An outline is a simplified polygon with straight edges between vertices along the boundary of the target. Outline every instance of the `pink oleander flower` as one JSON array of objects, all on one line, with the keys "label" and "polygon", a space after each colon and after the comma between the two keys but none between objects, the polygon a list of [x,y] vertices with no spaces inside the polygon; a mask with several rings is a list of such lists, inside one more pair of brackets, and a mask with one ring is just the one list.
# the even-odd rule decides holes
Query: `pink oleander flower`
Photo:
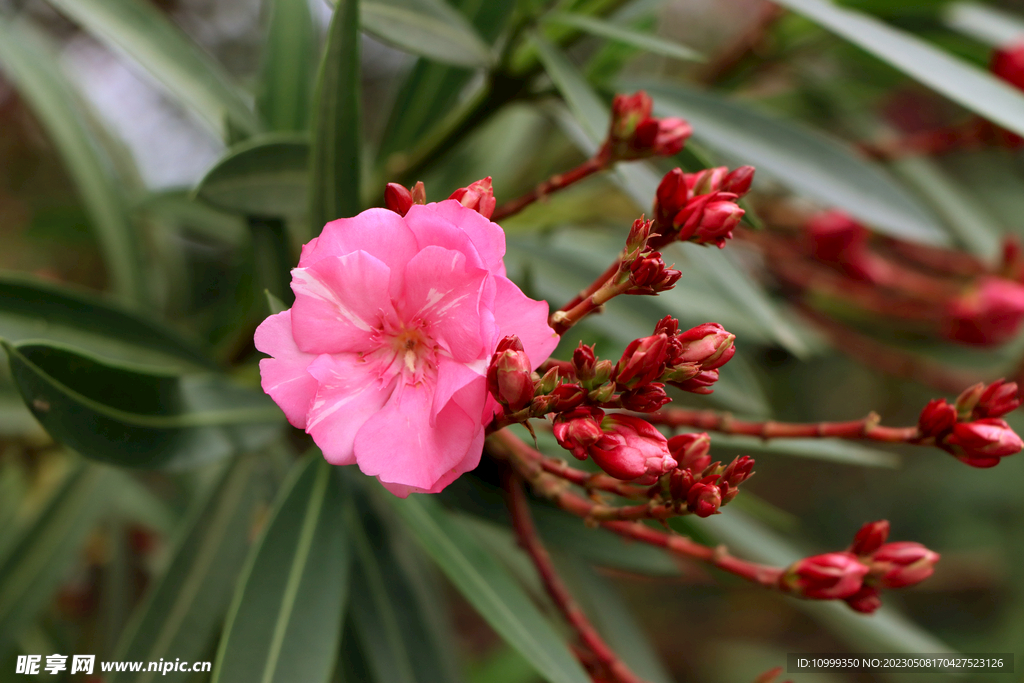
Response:
[{"label": "pink oleander flower", "polygon": [[281,407],[291,424],[308,432],[331,464],[358,465],[364,474],[376,477],[390,492],[403,497],[412,492],[437,492],[480,462],[485,428],[498,406],[487,390],[487,368],[501,337],[516,334],[535,368],[554,350],[559,338],[547,324],[548,304],[527,298],[505,275],[503,229],[452,199],[436,204],[408,206],[406,216],[382,208],[327,223],[321,235],[304,246],[298,266],[292,272],[293,308],[265,319],[255,333],[256,348],[273,357],[260,361],[263,388]]}]

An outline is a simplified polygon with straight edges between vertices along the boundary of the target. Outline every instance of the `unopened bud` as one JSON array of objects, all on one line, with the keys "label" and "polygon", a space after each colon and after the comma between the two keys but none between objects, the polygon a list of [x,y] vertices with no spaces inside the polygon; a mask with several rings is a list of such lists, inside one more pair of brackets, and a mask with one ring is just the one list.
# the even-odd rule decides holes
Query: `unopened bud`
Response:
[{"label": "unopened bud", "polygon": [[844,600],[852,609],[860,613],[867,614],[872,614],[882,606],[879,589],[871,586],[863,586],[858,592]]},{"label": "unopened bud", "polygon": [[997,277],[985,276],[968,291],[946,303],[943,323],[944,333],[949,339],[979,346],[990,346],[1004,343],[1015,337],[1024,321],[1024,284]]},{"label": "unopened bud", "polygon": [[681,271],[666,267],[660,252],[652,252],[638,258],[631,264],[629,278],[634,287],[627,291],[626,294],[654,294],[671,289],[681,277]]},{"label": "unopened bud", "polygon": [[853,596],[859,592],[862,586],[864,576],[868,573],[868,567],[861,563],[854,555],[844,552],[832,552],[802,559],[790,566],[780,578],[780,587],[784,590],[809,599],[845,599]]},{"label": "unopened bud", "polygon": [[719,380],[719,371],[715,369],[713,370],[702,370],[694,376],[684,381],[669,381],[670,384],[684,391],[699,394],[709,394],[713,393],[712,386]]},{"label": "unopened bud", "polygon": [[927,404],[920,414],[918,428],[923,437],[938,437],[950,430],[957,421],[957,409],[944,399],[934,399]]},{"label": "unopened bud", "polygon": [[721,188],[722,191],[735,194],[740,197],[748,193],[752,183],[755,172],[754,166],[741,166],[730,172],[723,180]]},{"label": "unopened bud", "polygon": [[604,434],[598,443],[589,449],[594,460],[605,472],[616,478],[645,485],[654,483],[663,475],[673,470],[678,465],[669,452],[666,438],[646,420],[626,415],[617,414],[606,417],[602,422]]},{"label": "unopened bud", "polygon": [[976,421],[956,424],[951,434],[945,439],[944,444],[950,452],[963,462],[974,467],[984,468],[995,466],[1001,458],[1020,452],[1024,445],[1020,438],[1004,420],[996,418],[984,418]]},{"label": "unopened bud", "polygon": [[653,382],[628,391],[622,394],[621,399],[622,407],[628,410],[647,413],[656,411],[671,400],[666,393],[663,384]]},{"label": "unopened bud", "polygon": [[870,572],[873,579],[880,585],[887,588],[899,588],[914,585],[924,580],[933,574],[935,565],[941,556],[917,542],[896,542],[882,545],[873,555],[871,559]]},{"label": "unopened bud", "polygon": [[692,129],[686,121],[676,118],[659,119],[651,117],[652,101],[645,92],[641,91],[630,96],[618,95],[613,99],[611,120],[608,137],[601,151],[602,156],[610,160],[622,160],[637,159],[653,156],[670,156],[679,152],[692,133]]},{"label": "unopened bud", "polygon": [[700,433],[690,433],[677,435],[668,440],[668,444],[670,451],[679,464],[680,469],[687,469],[698,475],[704,472],[712,462],[709,453],[711,445],[711,439],[707,433]]},{"label": "unopened bud", "polygon": [[888,537],[890,529],[890,523],[886,520],[880,520],[880,521],[865,523],[856,534],[849,551],[855,555],[862,556],[867,556],[873,553],[884,544]]},{"label": "unopened bud", "polygon": [[608,381],[589,392],[588,397],[592,402],[599,403],[605,403],[611,400],[615,393],[616,385],[614,382]]},{"label": "unopened bud", "polygon": [[998,418],[1016,409],[1021,405],[1022,401],[1018,391],[1018,385],[1014,382],[1007,382],[1003,379],[999,379],[986,387],[980,396],[973,409],[972,418],[976,419],[987,418]]},{"label": "unopened bud", "polygon": [[402,185],[395,183],[387,183],[385,190],[385,207],[401,216],[405,216],[414,203],[411,192]]},{"label": "unopened bud", "polygon": [[703,370],[709,370],[716,369],[727,363],[735,354],[734,335],[725,330],[723,326],[714,322],[708,322],[675,335],[675,339],[678,344],[677,351],[671,360],[675,363],[682,362],[697,362]]},{"label": "unopened bud", "polygon": [[585,400],[587,393],[584,388],[576,384],[564,383],[555,388],[551,395],[555,400],[552,406],[552,410],[562,412],[569,411],[577,407]]},{"label": "unopened bud", "polygon": [[642,252],[646,250],[647,243],[651,233],[652,221],[647,221],[642,217],[635,220],[627,236],[625,251],[628,258],[634,258]]},{"label": "unopened bud", "polygon": [[660,334],[635,340],[628,345],[615,368],[615,378],[619,385],[628,388],[634,388],[651,382],[661,374],[663,364],[668,341],[665,335]]},{"label": "unopened bud", "polygon": [[535,385],[535,394],[539,396],[551,393],[559,383],[559,372],[557,367],[552,367],[545,373]]},{"label": "unopened bud", "polygon": [[449,198],[459,201],[465,207],[476,211],[486,218],[490,219],[496,206],[496,202],[493,192],[491,177],[489,176],[471,184],[467,187],[456,190]]},{"label": "unopened bud", "polygon": [[488,369],[487,378],[488,387],[493,396],[513,414],[529,405],[534,395],[534,385],[532,377],[531,364],[518,337],[511,335],[504,338],[500,341]]},{"label": "unopened bud", "polygon": [[584,345],[581,340],[573,353],[572,358],[573,365],[577,378],[584,383],[588,382],[594,378],[596,359],[593,346]]},{"label": "unopened bud", "polygon": [[736,458],[726,467],[722,474],[721,482],[727,482],[731,487],[736,487],[751,477],[753,473],[753,468],[755,463],[754,459],[749,456],[744,455]]},{"label": "unopened bud", "polygon": [[553,432],[556,439],[561,446],[572,453],[574,457],[583,460],[587,458],[589,448],[598,442],[602,437],[601,421],[604,414],[602,410],[590,407],[581,407],[568,413],[564,413],[556,417],[553,427]]},{"label": "unopened bud", "polygon": [[957,398],[955,402],[955,406],[957,414],[960,420],[966,421],[970,420],[975,407],[983,394],[985,387],[984,383],[980,382],[964,390]]},{"label": "unopened bud", "polygon": [[691,487],[687,495],[687,509],[698,517],[706,518],[719,512],[722,502],[721,492],[714,480],[717,479],[717,474],[706,481],[702,480]]}]

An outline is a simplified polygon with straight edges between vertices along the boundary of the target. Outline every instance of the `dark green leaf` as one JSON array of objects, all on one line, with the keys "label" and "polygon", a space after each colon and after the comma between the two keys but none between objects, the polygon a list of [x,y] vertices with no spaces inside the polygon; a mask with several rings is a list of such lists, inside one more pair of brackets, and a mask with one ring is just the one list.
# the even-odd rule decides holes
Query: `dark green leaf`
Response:
[{"label": "dark green leaf", "polygon": [[254,546],[236,590],[217,655],[213,679],[214,683],[272,683],[281,682],[326,683],[330,678],[338,653],[347,594],[350,553],[347,519],[351,514],[338,472],[316,451],[294,467],[275,504],[275,510],[260,541]]},{"label": "dark green leaf", "polygon": [[92,459],[129,467],[188,466],[257,446],[275,434],[282,415],[263,393],[242,388],[213,375],[177,375],[150,368],[115,365],[57,345],[26,342],[15,346],[3,340],[14,379],[28,407],[52,437]]},{"label": "dark green leaf", "polygon": [[267,40],[262,58],[261,75],[257,95],[257,108],[269,130],[302,131],[308,127],[315,75],[318,37],[308,3],[291,0],[272,0],[269,5],[269,22]]},{"label": "dark green leaf", "polygon": [[302,135],[291,133],[276,133],[257,136],[231,148],[213,167],[199,183],[194,192],[197,198],[221,210],[255,216],[301,216],[308,210],[309,168],[310,149],[308,139]]},{"label": "dark green leaf", "polygon": [[85,123],[96,118],[86,113],[72,86],[61,71],[52,48],[38,31],[27,21],[12,22],[0,14],[0,66],[30,105],[53,141],[77,187],[95,230],[114,289],[123,301],[136,304],[144,300],[144,283],[138,258],[136,231],[129,218],[125,199],[112,161],[100,145],[96,134]]},{"label": "dark green leaf", "polygon": [[948,241],[935,216],[914,197],[899,186],[889,174],[878,165],[863,158],[841,143],[805,126],[765,115],[751,108],[710,94],[657,83],[629,83],[629,87],[644,88],[654,98],[656,110],[663,115],[684,117],[693,125],[695,137],[741,161],[767,172],[796,192],[840,208],[896,237],[934,243]]},{"label": "dark green leaf", "polygon": [[553,13],[544,16],[543,23],[573,27],[596,36],[602,37],[656,54],[687,61],[707,61],[700,53],[682,44],[624,26],[620,24],[586,15],[563,13]]},{"label": "dark green leaf", "polygon": [[[137,609],[124,633],[116,650],[115,658],[119,660],[152,661],[168,659],[200,660],[204,658],[228,607],[232,588],[244,563],[258,509],[266,500],[266,485],[259,468],[259,460],[251,456],[243,456],[234,460],[216,484],[194,504],[173,544],[172,558],[167,569]],[[165,676],[152,672],[143,673],[114,675],[109,683],[152,683],[156,681],[183,682],[192,674],[172,672]]]},{"label": "dark green leaf", "polygon": [[183,369],[207,368],[212,370],[217,366],[204,354],[169,328],[93,295],[15,274],[1,274],[0,279],[0,337],[15,342],[31,339],[65,343],[113,361],[120,360]]},{"label": "dark green leaf", "polygon": [[318,79],[313,122],[313,151],[311,161],[311,182],[309,224],[316,233],[330,220],[357,215],[361,207],[361,139],[360,113],[359,0],[339,0],[332,17]]},{"label": "dark green leaf", "polygon": [[551,683],[588,683],[589,678],[561,640],[506,571],[464,530],[452,521],[436,502],[424,496],[413,495],[406,499],[389,498],[413,535],[466,599],[505,641],[515,648]]},{"label": "dark green leaf", "polygon": [[371,2],[364,0],[361,4],[362,28],[379,39],[402,50],[446,64],[475,68],[488,66],[494,61],[490,50],[466,19],[442,0],[376,0]]},{"label": "dark green leaf", "polygon": [[853,43],[909,76],[989,120],[1024,136],[1024,95],[1008,84],[972,65],[960,60],[914,36],[894,28],[868,15],[820,0],[778,0],[780,4],[800,13],[821,26]]},{"label": "dark green leaf", "polygon": [[423,592],[409,571],[423,571],[403,563],[387,520],[380,516],[360,494],[355,499],[359,518],[352,517],[351,534],[356,563],[353,569],[351,608],[354,626],[370,665],[379,683],[433,683],[450,682],[459,678],[445,655],[451,654],[452,642],[446,642],[428,606],[421,598]]},{"label": "dark green leaf", "polygon": [[218,63],[214,61],[173,24],[165,14],[145,0],[50,0],[53,4],[110,47],[129,56],[166,87],[173,96],[190,107],[226,138],[228,130],[232,128],[247,134],[255,133],[260,126],[241,93]]},{"label": "dark green leaf", "polygon": [[49,603],[53,592],[64,579],[69,568],[77,561],[80,548],[100,516],[108,508],[111,497],[115,492],[113,470],[93,465],[80,464],[74,466],[34,523],[24,529],[0,566],[0,647],[7,645]]},{"label": "dark green leaf", "polygon": [[604,137],[607,130],[609,117],[608,108],[601,100],[586,81],[583,76],[564,54],[537,33],[533,33],[532,39],[545,70],[566,102],[569,108],[592,144],[597,145]]}]

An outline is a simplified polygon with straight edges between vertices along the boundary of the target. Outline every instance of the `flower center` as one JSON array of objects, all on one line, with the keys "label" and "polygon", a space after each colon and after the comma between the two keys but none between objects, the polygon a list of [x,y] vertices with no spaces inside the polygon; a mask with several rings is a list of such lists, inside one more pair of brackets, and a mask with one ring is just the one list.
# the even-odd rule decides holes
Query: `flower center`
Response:
[{"label": "flower center", "polygon": [[391,348],[395,351],[395,356],[406,372],[414,375],[417,380],[422,372],[424,363],[432,350],[433,345],[420,326],[407,327],[403,323],[391,339]]}]

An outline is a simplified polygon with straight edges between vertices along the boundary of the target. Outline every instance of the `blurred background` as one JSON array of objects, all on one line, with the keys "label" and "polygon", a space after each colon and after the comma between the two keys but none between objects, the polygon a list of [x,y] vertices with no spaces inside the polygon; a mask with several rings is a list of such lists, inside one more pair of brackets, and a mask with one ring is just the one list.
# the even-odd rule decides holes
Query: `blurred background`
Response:
[{"label": "blurred background", "polygon": [[[606,558],[596,571],[568,554],[560,560],[587,596],[599,595],[598,622],[613,632],[619,620],[636,621],[664,664],[649,675],[679,681],[749,681],[793,652],[913,651],[1015,652],[1017,673],[959,679],[1024,682],[1024,456],[1009,457],[994,469],[971,469],[937,449],[758,442],[712,435],[716,460],[747,452],[758,460],[757,475],[718,519],[687,521],[684,529],[709,542],[725,542],[739,555],[774,562],[845,547],[862,522],[890,519],[895,540],[917,540],[943,555],[934,577],[913,589],[885,594],[888,610],[869,619],[838,605],[805,603],[751,587],[698,566],[653,559]],[[685,61],[624,42],[586,34],[565,48],[569,59],[599,93],[630,92],[653,81],[686,88],[676,99],[650,87],[655,104],[691,120],[696,150],[718,164],[757,166],[746,230],[790,235],[813,213],[838,206],[880,233],[942,245],[988,264],[999,263],[1004,236],[1024,237],[1024,160],[1019,146],[993,138],[928,154],[878,151],[883,142],[964,123],[976,115],[861,46],[843,39],[807,18],[759,0],[634,0],[610,11],[611,22],[694,50],[704,61]],[[74,1],[0,0],[6,41],[17,21],[29,21],[69,88],[41,114],[46,94],[27,94],[0,44],[0,269],[98,293],[113,289],[93,208],[82,197],[83,170],[70,166],[65,117],[85,125],[115,180],[148,265],[139,275],[148,313],[213,351],[241,382],[256,379],[252,329],[267,314],[252,222],[231,207],[230,187],[195,191],[232,144],[140,64],[63,12]],[[736,335],[737,354],[712,397],[677,396],[684,405],[727,409],[739,415],[795,421],[848,420],[876,411],[886,425],[911,425],[928,399],[958,393],[920,368],[940,367],[970,381],[1014,375],[1024,354],[1024,337],[1015,329],[1006,343],[966,346],[838,301],[813,301],[815,309],[919,365],[852,352],[799,311],[808,303],[781,282],[757,239],[739,237],[723,251],[685,247],[670,253],[685,277],[666,301],[614,301],[603,316],[575,329],[556,354],[564,358],[581,338],[612,359],[667,312],[689,325],[715,319]],[[208,473],[126,473],[112,487],[113,511],[66,513],[92,522],[57,540],[62,555],[46,556],[47,581],[19,585],[40,595],[0,666],[0,681],[24,679],[12,673],[17,652],[74,650],[111,654],[133,607],[169,561],[172,534]],[[395,114],[429,106],[411,98],[407,79],[426,62],[373,31],[362,34],[361,102],[366,149],[364,197],[378,197],[384,180],[425,181],[431,202],[489,174],[500,204],[587,157],[577,113],[560,102],[561,84],[543,78],[411,176],[400,154],[428,132],[432,117],[411,121]],[[638,210],[623,178],[607,175],[588,180],[507,221],[510,275],[531,295],[560,305],[609,263]],[[0,430],[0,555],[19,544],[77,460],[44,432],[15,393],[5,365]],[[1024,3],[848,0],[841,3],[985,70],[995,49],[1024,40]],[[267,37],[267,7],[257,0],[160,0],[152,4],[219,65],[242,92],[259,94]],[[442,585],[458,638],[459,671],[472,683],[522,683],[537,679],[450,587]],[[847,196],[806,162],[818,137],[885,170],[881,185],[899,188],[902,214],[883,215],[862,201],[879,196],[867,180]],[[471,502],[491,496],[486,471],[447,497],[448,504],[473,512]],[[274,202],[305,207],[305,181],[281,167]],[[460,105],[480,75],[454,67],[461,80],[446,101],[434,99],[432,121]],[[794,682],[911,680],[896,674],[794,674]],[[316,0],[309,3],[316,37],[323,41],[332,7]],[[553,546],[578,532],[563,519],[544,525]],[[498,12],[476,24],[485,40],[496,40],[505,22]],[[468,18],[487,11],[488,0],[460,4]],[[624,639],[622,645],[645,657],[647,645]],[[654,166],[661,173],[676,163],[700,164],[686,157]],[[1019,432],[1024,424],[1016,412],[1007,418]],[[777,144],[758,148],[758,135]]]}]

